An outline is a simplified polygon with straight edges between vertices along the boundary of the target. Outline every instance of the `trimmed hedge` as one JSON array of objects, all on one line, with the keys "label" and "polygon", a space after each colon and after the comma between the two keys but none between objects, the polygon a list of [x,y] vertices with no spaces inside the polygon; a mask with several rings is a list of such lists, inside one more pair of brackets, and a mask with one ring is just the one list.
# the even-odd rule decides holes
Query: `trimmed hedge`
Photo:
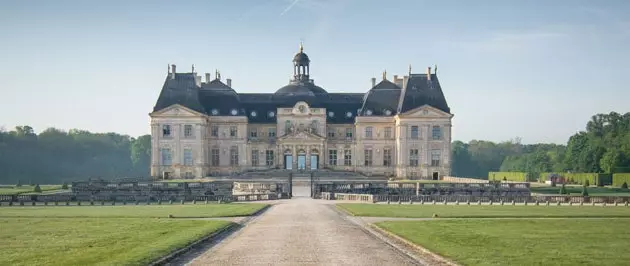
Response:
[{"label": "trimmed hedge", "polygon": [[596,185],[600,186],[611,185],[613,184],[613,177],[611,174],[593,173],[541,173],[539,177],[539,181],[543,182],[547,181],[548,175],[555,174],[561,177],[564,177],[567,182],[571,183],[575,183],[583,185],[588,179],[589,185]]},{"label": "trimmed hedge", "polygon": [[527,182],[527,173],[523,172],[489,172],[488,176],[488,180],[504,181],[504,177],[507,181],[526,182]]},{"label": "trimmed hedge", "polygon": [[619,187],[625,182],[630,183],[630,173],[616,173],[612,175],[612,185],[615,186],[619,186]]}]

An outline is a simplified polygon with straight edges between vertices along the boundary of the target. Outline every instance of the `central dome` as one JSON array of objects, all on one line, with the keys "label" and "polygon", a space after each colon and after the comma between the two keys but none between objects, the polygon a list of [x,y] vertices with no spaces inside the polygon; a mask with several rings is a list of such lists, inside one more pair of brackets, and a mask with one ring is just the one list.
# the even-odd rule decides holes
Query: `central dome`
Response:
[{"label": "central dome", "polygon": [[315,85],[309,82],[307,83],[291,83],[281,88],[274,93],[277,95],[310,95],[312,96],[322,94],[327,94],[327,91],[320,87]]}]

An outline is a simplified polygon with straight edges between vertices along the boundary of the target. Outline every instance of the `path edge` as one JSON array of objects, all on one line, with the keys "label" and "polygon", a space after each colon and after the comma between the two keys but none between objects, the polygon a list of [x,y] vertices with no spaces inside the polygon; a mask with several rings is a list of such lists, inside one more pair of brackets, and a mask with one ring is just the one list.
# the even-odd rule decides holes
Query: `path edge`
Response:
[{"label": "path edge", "polygon": [[[227,233],[228,234],[232,233],[240,228],[240,224],[235,222],[230,222],[230,224],[199,239],[185,246],[157,259],[147,265],[151,266],[164,265],[172,260],[196,247],[207,242],[211,241],[220,236]],[[248,216],[239,216],[242,217],[254,217],[258,216],[267,210],[273,205],[269,204]],[[225,217],[228,218],[235,218],[233,217]]]},{"label": "path edge", "polygon": [[404,238],[386,230],[379,227],[375,224],[371,223],[368,223],[367,226],[374,230],[378,233],[384,236],[394,240],[400,242],[409,247],[410,247],[419,252],[430,257],[434,260],[438,262],[453,266],[460,266],[457,263],[427,249]]}]

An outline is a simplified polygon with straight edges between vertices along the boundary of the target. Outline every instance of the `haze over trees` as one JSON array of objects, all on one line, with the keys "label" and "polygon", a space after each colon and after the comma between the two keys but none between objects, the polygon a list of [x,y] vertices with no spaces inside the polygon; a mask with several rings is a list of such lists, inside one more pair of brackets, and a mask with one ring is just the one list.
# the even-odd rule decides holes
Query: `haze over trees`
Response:
[{"label": "haze over trees", "polygon": [[[50,127],[37,135],[30,126],[18,126],[13,131],[0,130],[0,184],[14,184],[18,183],[59,184],[69,181],[86,179],[90,177],[112,178],[121,177],[145,177],[149,175],[150,155],[150,135],[145,135],[135,138],[115,133],[92,133],[87,131],[74,129],[67,132]],[[454,141],[452,147],[452,176],[487,178],[490,171],[509,171],[533,173],[533,177],[545,172],[584,172],[611,173],[630,172],[630,113],[620,114],[613,112],[608,114],[597,114],[587,123],[585,131],[579,132],[569,138],[567,145],[547,144],[522,144],[518,138],[508,141],[496,143],[491,141],[475,140],[466,143]]]}]

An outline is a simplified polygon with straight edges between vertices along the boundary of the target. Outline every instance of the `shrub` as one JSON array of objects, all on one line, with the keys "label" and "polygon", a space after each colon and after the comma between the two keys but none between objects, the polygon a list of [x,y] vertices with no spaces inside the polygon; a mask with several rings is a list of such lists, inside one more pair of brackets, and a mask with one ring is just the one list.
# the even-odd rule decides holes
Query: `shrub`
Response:
[{"label": "shrub", "polygon": [[586,181],[585,179],[584,186],[586,187],[590,186],[590,183],[588,179]]},{"label": "shrub", "polygon": [[36,184],[33,190],[33,191],[37,193],[41,193],[42,191],[39,185],[40,184]]},{"label": "shrub", "polygon": [[568,192],[567,192],[565,184],[562,184],[559,194],[565,195],[563,194],[568,194]]},{"label": "shrub", "polygon": [[621,187],[623,189],[628,189],[628,186],[627,182],[624,182]]},{"label": "shrub", "polygon": [[587,185],[583,186],[583,189],[581,194],[585,197],[588,196],[587,186],[585,186]]},{"label": "shrub", "polygon": [[65,182],[64,182],[61,188],[64,189],[68,189],[68,184]]},{"label": "shrub", "polygon": [[507,177],[504,176],[503,181],[507,181]]}]

